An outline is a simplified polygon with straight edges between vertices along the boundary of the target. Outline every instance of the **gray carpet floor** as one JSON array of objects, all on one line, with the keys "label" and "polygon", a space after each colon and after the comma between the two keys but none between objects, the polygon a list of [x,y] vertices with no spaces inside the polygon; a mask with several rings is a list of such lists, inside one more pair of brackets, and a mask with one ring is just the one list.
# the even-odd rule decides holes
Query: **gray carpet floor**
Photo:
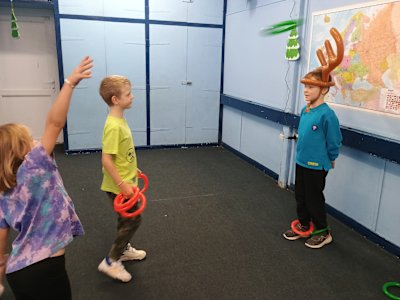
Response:
[{"label": "gray carpet floor", "polygon": [[[400,263],[398,259],[333,218],[328,219],[332,229],[333,243],[319,250],[313,250],[304,246],[304,240],[288,241],[281,236],[295,217],[295,202],[293,193],[279,188],[271,178],[222,147],[206,147],[202,148],[137,150],[138,165],[150,179],[150,186],[147,192],[148,204],[143,216],[143,222],[132,241],[135,247],[145,249],[149,255],[144,261],[123,263],[134,279],[128,283],[117,282],[98,272],[97,266],[108,251],[115,234],[115,214],[105,194],[99,190],[102,175],[100,153],[65,156],[58,152],[56,158],[66,186],[86,231],[86,235],[75,239],[67,249],[66,259],[73,292],[73,299],[79,300],[96,299],[158,299],[358,299],[387,299],[380,289],[386,281],[400,281]],[[8,289],[3,299],[13,299]],[[400,296],[400,291],[392,291]]]}]

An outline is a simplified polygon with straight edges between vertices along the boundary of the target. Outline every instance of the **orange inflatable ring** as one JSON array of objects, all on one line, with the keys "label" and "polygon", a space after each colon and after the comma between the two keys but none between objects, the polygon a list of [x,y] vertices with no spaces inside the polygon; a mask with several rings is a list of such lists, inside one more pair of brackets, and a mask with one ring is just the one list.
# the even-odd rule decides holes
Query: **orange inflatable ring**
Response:
[{"label": "orange inflatable ring", "polygon": [[311,221],[310,223],[309,230],[307,231],[299,231],[296,227],[296,226],[299,222],[299,220],[297,219],[293,221],[292,220],[291,227],[292,231],[299,235],[303,237],[309,237],[314,230],[314,225]]},{"label": "orange inflatable ring", "polygon": [[[114,200],[114,210],[118,213],[125,218],[132,218],[142,213],[146,206],[146,198],[144,194],[148,187],[148,179],[146,175],[140,172],[139,172],[137,177],[143,179],[144,185],[142,189],[140,189],[137,187],[133,187],[133,196],[129,199],[125,199],[122,193],[117,195]],[[128,212],[139,202],[141,206],[136,210],[132,212]]]}]

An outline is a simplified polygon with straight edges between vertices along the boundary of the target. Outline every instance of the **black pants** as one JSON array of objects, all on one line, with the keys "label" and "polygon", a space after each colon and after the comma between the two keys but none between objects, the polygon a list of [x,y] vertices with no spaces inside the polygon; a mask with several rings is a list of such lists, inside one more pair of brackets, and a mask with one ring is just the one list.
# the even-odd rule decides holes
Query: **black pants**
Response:
[{"label": "black pants", "polygon": [[325,205],[325,198],[323,192],[325,187],[326,177],[329,171],[321,170],[316,170],[305,168],[297,164],[296,165],[295,195],[297,206],[297,213],[300,223],[304,226],[308,226],[309,222],[313,222],[316,230],[327,228],[327,221]]},{"label": "black pants", "polygon": [[14,294],[16,300],[71,300],[71,291],[69,279],[65,267],[65,256],[60,256],[43,260],[13,273],[7,274],[7,280]]},{"label": "black pants", "polygon": [[[117,235],[111,248],[108,254],[109,257],[114,260],[118,260],[123,253],[127,245],[130,241],[134,234],[140,226],[142,220],[141,215],[139,215],[133,218],[123,218],[118,213],[117,230]],[[116,195],[107,191],[107,194],[113,205]],[[134,211],[138,209],[138,202],[129,212]]]}]

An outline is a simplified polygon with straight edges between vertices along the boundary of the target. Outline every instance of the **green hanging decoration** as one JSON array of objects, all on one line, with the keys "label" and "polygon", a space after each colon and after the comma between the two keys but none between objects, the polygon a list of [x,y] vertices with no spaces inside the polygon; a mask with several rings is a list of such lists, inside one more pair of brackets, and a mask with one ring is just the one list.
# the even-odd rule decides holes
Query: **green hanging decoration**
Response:
[{"label": "green hanging decoration", "polygon": [[300,57],[300,53],[299,48],[300,50],[300,45],[298,39],[298,34],[296,28],[293,28],[291,31],[288,42],[286,48],[286,52],[285,56],[286,60],[295,61],[293,60],[298,60]]},{"label": "green hanging decoration", "polygon": [[15,15],[13,3],[13,0],[9,1],[11,2],[11,36],[14,38],[20,38],[19,28],[17,23],[17,19]]}]

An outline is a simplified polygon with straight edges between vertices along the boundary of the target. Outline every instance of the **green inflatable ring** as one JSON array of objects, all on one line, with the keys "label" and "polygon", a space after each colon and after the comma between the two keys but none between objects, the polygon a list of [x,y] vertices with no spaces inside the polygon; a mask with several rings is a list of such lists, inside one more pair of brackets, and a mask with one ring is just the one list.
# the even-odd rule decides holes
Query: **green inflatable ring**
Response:
[{"label": "green inflatable ring", "polygon": [[389,298],[395,300],[400,300],[400,296],[397,296],[393,294],[388,291],[388,288],[393,287],[399,287],[400,289],[400,283],[394,282],[388,282],[384,284],[382,288],[383,293]]}]

